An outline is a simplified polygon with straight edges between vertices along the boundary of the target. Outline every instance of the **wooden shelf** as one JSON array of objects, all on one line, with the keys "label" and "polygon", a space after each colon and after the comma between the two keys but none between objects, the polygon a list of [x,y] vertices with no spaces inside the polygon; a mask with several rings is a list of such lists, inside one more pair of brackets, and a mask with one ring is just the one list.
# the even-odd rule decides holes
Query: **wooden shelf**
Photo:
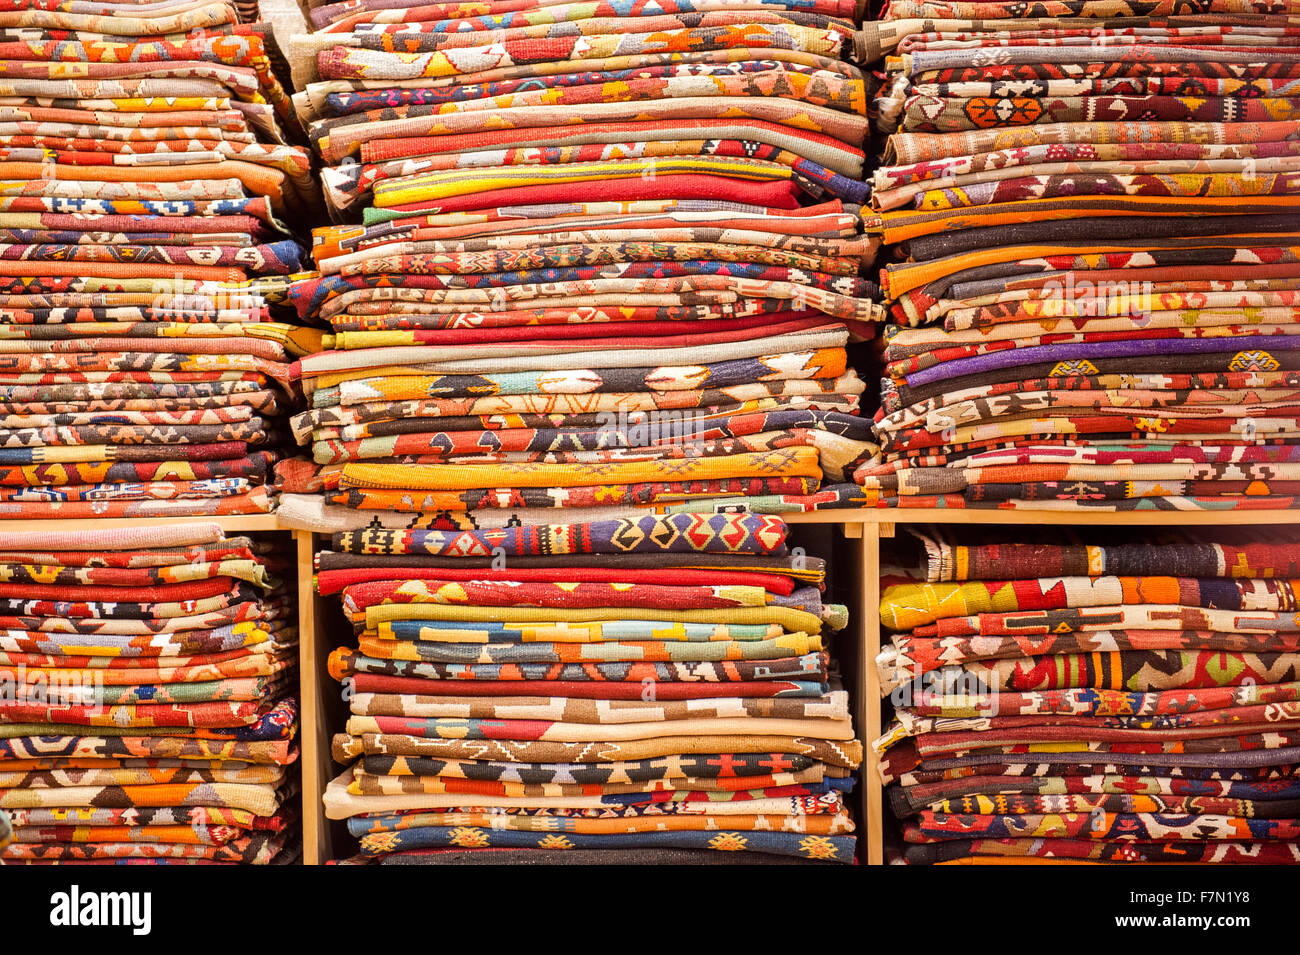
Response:
[{"label": "wooden shelf", "polygon": [[1253,510],[1137,511],[1133,512],[978,509],[863,508],[859,509],[838,509],[803,513],[773,514],[791,524],[877,525],[887,527],[898,524],[1017,524],[1074,526],[1103,525],[1202,526],[1268,524],[1300,524],[1300,510]]},{"label": "wooden shelf", "polygon": [[[853,526],[877,525],[887,528],[897,524],[1020,524],[1077,526],[1090,525],[1192,525],[1196,526],[1274,524],[1300,524],[1300,510],[1085,512],[1036,511],[1030,510],[866,508],[829,510],[804,513],[774,514],[791,524],[819,524]],[[216,524],[228,532],[279,531],[300,534],[313,533],[279,522],[275,513],[249,515],[165,517],[155,518],[32,519],[13,520],[0,518],[0,530],[82,530],[89,524],[99,528],[173,526],[179,524]]]},{"label": "wooden shelf", "polygon": [[863,511],[860,519],[862,566],[860,591],[849,615],[861,614],[862,650],[857,678],[861,693],[855,709],[855,721],[866,750],[859,780],[863,824],[858,837],[867,841],[860,857],[869,865],[884,864],[883,834],[885,807],[882,787],[877,769],[878,759],[870,742],[880,735],[882,703],[879,675],[874,664],[884,636],[879,613],[880,540],[893,537],[895,524],[999,524],[1076,526],[1147,526],[1300,525],[1300,510],[1215,511],[1075,512],[979,509],[920,509],[892,508]]},{"label": "wooden shelf", "polygon": [[1103,511],[1069,512],[1040,510],[950,509],[924,509],[890,508],[865,511],[861,522],[876,524],[1011,524],[1080,526],[1103,525],[1200,526],[1270,524],[1300,524],[1300,510],[1161,511],[1111,512]]},{"label": "wooden shelf", "polygon": [[279,523],[274,513],[261,514],[214,516],[187,516],[152,518],[96,518],[74,519],[0,519],[0,531],[77,531],[89,528],[154,527],[166,527],[191,524],[217,524],[226,532],[272,531],[290,531]]},{"label": "wooden shelf", "polygon": [[[777,515],[793,525],[838,525],[846,537],[855,540],[854,562],[859,581],[850,609],[851,638],[857,638],[855,684],[859,691],[853,705],[856,729],[864,743],[865,755],[856,793],[860,819],[861,857],[868,864],[883,864],[884,799],[871,742],[881,734],[880,682],[874,663],[884,637],[879,616],[880,540],[893,537],[896,525],[921,524],[1137,525],[1141,526],[1300,525],[1300,510],[1212,511],[1066,512],[1043,510],[863,508]],[[169,526],[180,524],[216,524],[229,533],[264,531],[292,533],[297,557],[300,688],[299,698],[304,864],[321,864],[332,857],[330,833],[321,798],[332,771],[329,743],[333,730],[327,718],[326,696],[335,685],[325,670],[325,661],[335,642],[325,630],[326,608],[312,588],[314,553],[326,544],[324,535],[285,526],[272,514],[211,517],[9,520],[0,520],[0,530],[82,530],[92,523],[94,527]]]}]

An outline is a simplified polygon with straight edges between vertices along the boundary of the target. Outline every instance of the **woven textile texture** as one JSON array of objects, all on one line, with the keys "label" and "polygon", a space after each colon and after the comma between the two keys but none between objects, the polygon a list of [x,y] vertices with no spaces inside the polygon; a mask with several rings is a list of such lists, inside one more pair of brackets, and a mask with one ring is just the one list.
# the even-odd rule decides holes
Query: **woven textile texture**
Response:
[{"label": "woven textile texture", "polygon": [[0,531],[0,563],[14,595],[0,598],[0,677],[6,692],[0,711],[0,805],[12,824],[12,840],[0,853],[4,865],[60,863],[169,863],[282,864],[299,856],[296,609],[283,580],[294,576],[290,553],[268,541],[226,536],[215,523],[178,527],[78,532]]},{"label": "woven textile texture", "polygon": [[[910,530],[897,556],[906,565],[888,569],[882,579],[881,621],[892,637],[876,661],[883,693],[894,703],[894,720],[874,745],[890,806],[900,822],[906,862],[918,864],[996,859],[1284,864],[1300,863],[1300,619],[1294,598],[1261,600],[1257,611],[1228,595],[1288,591],[1300,545],[1268,533],[1182,530],[1155,534],[1130,528],[1078,529],[1062,540],[1024,528],[988,538],[979,527]],[[1043,571],[1068,575],[1038,578],[1026,562],[1031,557]],[[1196,577],[1158,576],[1159,570]]]},{"label": "woven textile texture", "polygon": [[859,36],[859,56],[876,62],[880,84],[869,110],[884,153],[871,178],[866,227],[889,247],[879,278],[891,319],[881,338],[882,397],[874,423],[880,454],[854,471],[871,503],[883,506],[1123,511],[1288,508],[1300,490],[1300,405],[1296,401],[1299,265],[1295,212],[1300,204],[1300,28],[1289,5],[1264,2],[1118,3],[1083,0],[1061,4],[895,2]]},{"label": "woven textile texture", "polygon": [[325,814],[346,821],[360,848],[356,861],[438,864],[444,854],[527,850],[623,864],[655,850],[686,860],[696,851],[807,861],[854,861],[856,828],[846,803],[862,758],[833,651],[836,632],[847,624],[846,608],[823,601],[825,563],[787,545],[787,528],[777,517],[678,514],[664,517],[467,532],[367,530],[334,534],[331,549],[316,554],[318,591],[337,595],[357,641],[330,654],[330,673],[344,685],[350,716],[331,744],[335,761],[346,767],[326,788]]},{"label": "woven textile texture", "polygon": [[339,224],[314,230],[310,274],[294,282],[288,294],[301,319],[329,324],[322,349],[293,365],[311,406],[291,420],[292,435],[309,453],[279,469],[294,525],[332,531],[368,526],[377,514],[389,526],[489,527],[514,522],[551,522],[547,510],[798,511],[860,506],[866,502],[852,473],[876,454],[873,431],[860,406],[864,384],[848,361],[883,316],[877,284],[865,276],[879,242],[862,234],[868,82],[854,56],[855,4],[849,0],[747,3],[680,1],[654,5],[612,0],[592,4],[326,5],[312,11],[317,33],[294,40],[294,57],[314,78],[292,101],[322,164],[324,201]]},{"label": "woven textile texture", "polygon": [[319,348],[321,333],[302,327],[286,301],[289,280],[303,265],[304,250],[295,233],[324,211],[304,132],[291,107],[286,68],[269,27],[252,19],[257,3],[199,0],[89,4],[15,1],[3,12],[6,40],[0,53],[0,457],[0,518],[135,518],[245,514],[272,510],[273,467],[287,436],[285,420],[301,396],[290,376],[292,361]]}]

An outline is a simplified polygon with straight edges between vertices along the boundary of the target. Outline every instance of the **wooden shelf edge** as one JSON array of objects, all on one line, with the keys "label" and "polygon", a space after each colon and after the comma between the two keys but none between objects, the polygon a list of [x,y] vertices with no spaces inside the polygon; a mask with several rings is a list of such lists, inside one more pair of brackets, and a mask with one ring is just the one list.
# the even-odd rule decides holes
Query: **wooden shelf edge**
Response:
[{"label": "wooden shelf edge", "polygon": [[0,519],[0,531],[72,531],[93,528],[151,527],[166,527],[194,524],[215,524],[229,532],[266,531],[287,531],[291,530],[280,524],[273,512],[262,514],[211,516],[184,516],[151,518],[15,519]]},{"label": "wooden shelf edge", "polygon": [[[1085,512],[1038,511],[1032,510],[866,508],[771,514],[793,524],[876,525],[887,536],[893,524],[1026,524],[1070,526],[1075,525],[1215,525],[1300,524],[1300,509],[1287,510],[1163,511]],[[230,532],[277,531],[289,533],[312,533],[306,529],[280,522],[275,512],[264,514],[215,516],[188,516],[145,518],[25,519],[0,519],[0,530],[46,530],[63,531],[84,529],[89,526],[110,528],[125,527],[174,526],[180,524],[216,524]]]},{"label": "wooden shelf edge", "polygon": [[862,518],[866,523],[885,525],[902,524],[1023,524],[1068,526],[1091,525],[1208,525],[1300,524],[1300,510],[1148,511],[1076,511],[964,509],[920,509],[892,508],[878,509]]}]

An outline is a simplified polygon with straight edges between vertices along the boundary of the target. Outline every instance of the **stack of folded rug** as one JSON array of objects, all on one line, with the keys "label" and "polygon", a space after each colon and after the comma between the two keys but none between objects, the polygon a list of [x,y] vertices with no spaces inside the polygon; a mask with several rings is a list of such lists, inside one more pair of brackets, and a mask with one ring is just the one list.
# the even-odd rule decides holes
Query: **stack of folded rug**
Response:
[{"label": "stack of folded rug", "polygon": [[0,517],[122,517],[267,512],[274,445],[286,434],[273,417],[287,410],[291,360],[318,347],[320,334],[273,320],[276,309],[291,317],[283,298],[302,251],[284,223],[306,220],[321,206],[306,150],[287,141],[302,134],[279,78],[284,70],[266,27],[239,23],[235,9],[224,1],[178,0],[174,3],[41,3],[13,0],[0,9],[0,421]]},{"label": "stack of folded rug", "polygon": [[883,56],[887,78],[874,106],[888,163],[873,174],[873,229],[892,247],[881,284],[896,323],[885,334],[883,397],[876,425],[882,456],[857,470],[857,479],[879,504],[1129,510],[1291,506],[1300,490],[1300,333],[1300,233],[1300,28],[1293,5],[1265,0],[1206,0],[1194,4],[1082,2],[1023,3],[903,0],[863,33],[862,57]]},{"label": "stack of folded rug", "polygon": [[1294,535],[1247,530],[1164,531],[1090,528],[1069,533],[947,528],[913,532],[920,554],[911,573],[884,577],[881,620],[895,635],[878,660],[883,690],[896,702],[896,722],[875,744],[890,803],[903,822],[906,861],[915,863],[1016,858],[1135,862],[1300,863],[1300,614],[1295,611],[1300,580],[1300,546]]},{"label": "stack of folded rug", "polygon": [[460,861],[464,850],[527,849],[542,859],[552,850],[603,850],[585,861],[696,861],[722,849],[765,862],[777,858],[850,862],[855,854],[854,824],[844,804],[862,754],[827,643],[846,620],[843,606],[822,603],[825,563],[787,546],[787,526],[772,516],[676,515],[582,524],[525,526],[489,531],[365,530],[335,534],[332,549],[317,555],[319,591],[339,594],[358,635],[358,647],[335,650],[329,668],[344,684],[351,715],[332,745],[335,760],[349,767],[326,788],[326,816],[346,820],[365,858],[391,864]]},{"label": "stack of folded rug", "polygon": [[320,275],[294,284],[291,295],[302,317],[329,322],[326,350],[299,365],[312,410],[294,420],[295,437],[312,451],[293,490],[319,492],[354,516],[317,528],[364,525],[356,511],[463,515],[484,511],[476,526],[521,519],[546,521],[545,508],[618,508],[692,500],[697,511],[743,495],[755,510],[800,510],[861,504],[852,470],[875,451],[869,421],[858,416],[862,382],[848,365],[846,346],[872,334],[878,288],[859,274],[874,259],[875,241],[860,235],[866,101],[864,77],[841,53],[851,46],[853,3],[846,0],[762,3],[677,1],[653,6],[610,0],[592,4],[530,7],[488,2],[485,15],[453,20],[446,4],[408,9],[334,4],[316,11],[325,28],[303,42],[321,77],[294,98],[324,163],[325,195],[339,219],[363,223],[316,230],[313,254]]},{"label": "stack of folded rug", "polygon": [[0,805],[12,819],[13,841],[0,855],[3,863],[277,863],[294,861],[300,852],[297,800],[296,636],[291,595],[278,581],[293,568],[287,555],[247,538],[225,538],[217,525],[185,524],[170,527],[54,532],[0,531]]}]

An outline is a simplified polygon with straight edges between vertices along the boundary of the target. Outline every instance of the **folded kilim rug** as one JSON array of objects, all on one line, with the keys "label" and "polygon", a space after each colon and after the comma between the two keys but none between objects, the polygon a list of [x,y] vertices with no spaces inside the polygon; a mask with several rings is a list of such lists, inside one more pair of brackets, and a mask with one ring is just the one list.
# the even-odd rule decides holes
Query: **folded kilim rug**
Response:
[{"label": "folded kilim rug", "polygon": [[[292,551],[269,540],[226,536],[215,523],[52,532],[0,529],[3,603],[14,612],[0,629],[0,806],[8,815],[0,825],[0,863],[52,862],[275,863],[294,857],[298,851],[297,616],[283,581],[293,577]],[[201,612],[209,602],[224,609]]]},{"label": "folded kilim rug", "polygon": [[293,525],[329,532],[371,525],[484,527],[552,520],[563,509],[787,512],[862,506],[866,501],[852,474],[877,453],[872,430],[859,405],[864,386],[848,359],[883,316],[877,283],[865,276],[879,241],[862,233],[868,80],[854,60],[857,5],[851,0],[533,3],[333,5],[313,10],[317,33],[292,40],[292,60],[311,81],[291,101],[320,159],[324,200],[338,224],[313,231],[314,273],[293,281],[288,294],[301,319],[328,323],[322,349],[292,365],[311,407],[291,420],[292,435],[310,454],[276,469],[279,488],[295,498],[282,516]]},{"label": "folded kilim rug", "polygon": [[1037,3],[906,0],[887,4],[881,21],[866,24],[857,41],[862,62],[875,62],[881,82],[868,111],[884,146],[864,215],[867,231],[888,245],[879,279],[891,319],[882,336],[882,399],[873,424],[880,454],[856,466],[854,478],[872,503],[883,506],[1129,511],[1291,507],[1300,492],[1300,351],[1300,231],[1300,27],[1293,5],[1260,0],[1136,3],[1095,0]]},{"label": "folded kilim rug", "polygon": [[18,0],[4,7],[0,72],[0,518],[130,518],[241,514],[272,510],[275,463],[286,435],[284,421],[301,395],[290,374],[293,360],[320,348],[321,333],[302,327],[286,299],[290,279],[304,264],[299,237],[324,211],[303,129],[292,108],[287,68],[269,26],[254,21],[256,2],[181,0],[164,4],[131,0],[91,4]]},{"label": "folded kilim rug", "polygon": [[1300,615],[1289,591],[1300,545],[1280,534],[1247,530],[1155,532],[1125,528],[995,532],[964,526],[909,529],[898,555],[904,566],[889,569],[882,580],[881,621],[892,636],[876,660],[883,693],[894,705],[893,722],[874,744],[889,803],[901,823],[905,861],[921,863],[1014,859],[1038,861],[1300,863]]},{"label": "folded kilim rug", "polygon": [[338,595],[356,634],[356,648],[338,647],[329,659],[330,673],[342,683],[350,717],[331,745],[335,761],[346,767],[324,794],[327,817],[346,820],[364,861],[438,863],[441,851],[529,850],[621,864],[660,851],[664,861],[693,862],[690,851],[757,854],[797,861],[854,861],[855,824],[846,803],[863,756],[835,659],[836,632],[847,624],[846,608],[825,602],[826,562],[789,545],[786,523],[772,516],[727,514],[638,515],[616,520],[467,531],[364,529],[333,534],[330,549],[316,554],[318,592]]}]

